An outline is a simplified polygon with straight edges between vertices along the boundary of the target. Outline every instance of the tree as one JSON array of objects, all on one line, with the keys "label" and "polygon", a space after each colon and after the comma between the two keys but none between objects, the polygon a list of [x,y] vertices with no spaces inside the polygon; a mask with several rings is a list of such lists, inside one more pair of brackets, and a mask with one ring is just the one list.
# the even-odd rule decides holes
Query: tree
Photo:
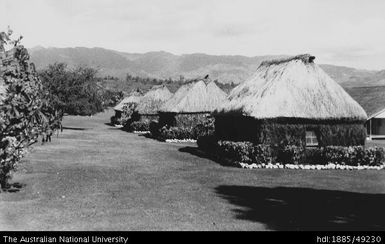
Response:
[{"label": "tree", "polygon": [[[17,164],[24,155],[26,148],[37,141],[39,135],[51,133],[61,125],[61,117],[51,104],[46,92],[36,72],[34,64],[29,63],[29,55],[27,50],[20,43],[21,38],[15,40],[11,40],[10,36],[13,32],[8,29],[8,33],[0,32],[0,85],[6,87],[6,91],[2,96],[0,102],[0,185],[1,189],[7,188],[7,181],[10,177],[10,172],[14,170]],[[11,48],[7,48],[6,45],[11,45]]]},{"label": "tree", "polygon": [[86,67],[80,67],[71,70],[67,68],[67,65],[63,63],[56,63],[39,73],[44,86],[48,91],[50,96],[54,101],[55,105],[59,111],[72,115],[92,115],[103,110],[103,105],[102,96],[99,91],[101,88],[97,83],[100,79],[96,77],[97,72],[95,69]]}]

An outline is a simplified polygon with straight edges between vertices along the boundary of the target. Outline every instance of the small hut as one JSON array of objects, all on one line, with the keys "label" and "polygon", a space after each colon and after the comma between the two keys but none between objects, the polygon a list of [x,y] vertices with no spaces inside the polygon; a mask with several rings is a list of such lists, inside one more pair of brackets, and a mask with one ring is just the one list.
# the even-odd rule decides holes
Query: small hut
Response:
[{"label": "small hut", "polygon": [[124,127],[130,131],[150,131],[150,123],[159,119],[158,111],[165,102],[171,98],[172,94],[169,90],[165,85],[159,85],[157,86],[153,86],[140,100],[131,117],[131,119]]},{"label": "small hut", "polygon": [[186,128],[191,128],[205,120],[215,108],[226,101],[227,94],[216,85],[214,81],[202,80],[192,81],[181,86],[177,91],[159,110],[159,126],[162,127],[164,126]]},{"label": "small hut", "polygon": [[141,89],[137,89],[133,91],[119,103],[114,107],[115,114],[112,118],[111,120],[118,121],[122,116],[123,109],[125,105],[130,104],[138,104],[143,95],[143,93],[139,90]]},{"label": "small hut", "polygon": [[157,120],[159,116],[158,111],[165,102],[170,99],[173,95],[165,85],[158,85],[152,87],[140,100],[136,109],[136,113],[137,112],[139,116],[139,120]]},{"label": "small hut", "polygon": [[338,84],[333,80],[318,66],[313,62],[316,57],[306,54],[289,58],[263,62],[252,77],[234,88],[228,97],[229,101],[220,105],[214,113],[215,119],[215,135],[220,140],[243,141],[249,141],[260,144],[276,145],[285,141],[294,145],[299,145],[309,147],[316,146],[339,145],[343,146],[356,145],[364,145],[366,133],[364,125],[367,116],[363,108]]}]

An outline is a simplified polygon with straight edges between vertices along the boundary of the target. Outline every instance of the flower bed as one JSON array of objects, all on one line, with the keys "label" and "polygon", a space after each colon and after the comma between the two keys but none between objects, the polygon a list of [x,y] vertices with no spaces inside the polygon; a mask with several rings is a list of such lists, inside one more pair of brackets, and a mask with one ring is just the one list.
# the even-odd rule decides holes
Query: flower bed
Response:
[{"label": "flower bed", "polygon": [[211,155],[232,165],[247,168],[276,168],[321,169],[346,169],[350,170],[357,169],[383,169],[385,164],[385,152],[384,148],[376,147],[366,149],[361,146],[353,146],[349,147],[337,146],[332,146],[317,148],[305,148],[298,146],[290,145],[271,147],[270,145],[258,144],[254,144],[250,142],[216,141],[213,136],[200,137],[197,143],[199,148],[207,152]]},{"label": "flower bed", "polygon": [[257,164],[256,163],[248,164],[240,162],[237,166],[242,167],[240,168],[256,169],[260,168],[273,169],[296,169],[317,170],[374,170],[381,170],[385,168],[385,165],[373,166],[363,165],[365,166],[356,166],[342,165],[330,163],[325,165],[306,165],[302,164],[298,165],[294,164]]},{"label": "flower bed", "polygon": [[127,126],[129,131],[133,131],[131,132],[137,131],[146,132],[150,131],[150,121],[135,121],[133,122],[128,124]]}]

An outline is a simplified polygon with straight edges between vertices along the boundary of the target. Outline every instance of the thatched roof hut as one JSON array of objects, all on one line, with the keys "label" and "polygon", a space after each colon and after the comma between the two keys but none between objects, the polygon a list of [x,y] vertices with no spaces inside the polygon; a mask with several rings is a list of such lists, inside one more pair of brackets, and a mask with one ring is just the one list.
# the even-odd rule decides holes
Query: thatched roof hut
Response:
[{"label": "thatched roof hut", "polygon": [[173,95],[165,85],[160,85],[156,86],[153,86],[140,100],[138,105],[137,110],[140,115],[154,115],[158,114],[158,111],[163,104],[173,96],[171,95]]},{"label": "thatched roof hut", "polygon": [[134,109],[132,114],[130,120],[129,119],[123,127],[129,131],[149,131],[150,125],[153,121],[158,121],[159,117],[158,111],[163,104],[173,95],[165,85],[159,85],[157,86],[153,86],[145,95],[141,97],[136,108]]},{"label": "thatched roof hut", "polygon": [[227,100],[226,99],[227,94],[216,85],[214,81],[208,81],[201,80],[193,82],[182,85],[177,91],[160,109],[161,112],[180,113],[210,113],[220,104]]},{"label": "thatched roof hut", "polygon": [[125,97],[121,102],[114,107],[114,110],[117,111],[122,112],[123,110],[124,105],[128,103],[139,103],[141,98],[142,98],[143,94],[139,89],[133,91],[128,95],[130,96]]},{"label": "thatched roof hut", "polygon": [[[320,144],[362,144],[362,128],[367,116],[363,108],[338,84],[313,62],[316,57],[306,54],[289,58],[263,62],[252,77],[234,88],[228,97],[229,101],[220,105],[214,113],[219,119],[216,119],[216,128],[218,135],[226,137],[232,133],[231,137],[241,139],[243,134],[249,140],[255,140],[261,143],[268,142],[277,142],[281,139],[293,134],[293,131],[289,132],[287,128],[291,127],[297,130],[299,138],[291,138],[300,141],[311,134],[317,137]],[[286,128],[281,130],[281,135],[274,135],[277,140],[274,139],[272,134],[277,133],[278,128],[273,129],[269,133],[267,127],[274,126]],[[237,129],[230,129],[226,127],[234,127],[233,123],[237,123]],[[248,132],[240,132],[242,127]],[[356,140],[347,138],[357,136]],[[337,133],[341,139],[337,139]]]},{"label": "thatched roof hut", "polygon": [[202,123],[207,122],[209,117],[211,116],[211,112],[220,104],[226,101],[227,94],[216,85],[214,81],[210,81],[207,79],[202,80],[193,81],[183,85],[177,91],[160,109],[159,114],[159,126],[176,127],[185,131],[191,134],[184,136],[192,138],[197,136],[192,133],[194,127]]},{"label": "thatched roof hut", "polygon": [[119,103],[114,107],[115,115],[111,117],[111,123],[114,124],[119,124],[121,123],[120,120],[122,118],[123,110],[124,106],[128,104],[138,104],[143,95],[142,91],[138,89],[133,91]]},{"label": "thatched roof hut", "polygon": [[262,119],[282,117],[291,118],[322,119],[352,119],[365,120],[367,116],[363,108],[336,82],[331,78],[318,66],[314,64],[310,55],[300,55],[292,58],[263,62],[252,77],[232,90],[229,96],[229,100],[226,104],[221,104],[217,110],[218,113],[242,113],[242,115]]}]

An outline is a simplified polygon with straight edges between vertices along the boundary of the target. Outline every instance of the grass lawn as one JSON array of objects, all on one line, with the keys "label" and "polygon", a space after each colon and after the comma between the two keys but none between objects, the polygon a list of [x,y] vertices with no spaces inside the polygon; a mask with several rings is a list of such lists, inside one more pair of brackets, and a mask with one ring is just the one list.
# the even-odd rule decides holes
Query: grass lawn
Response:
[{"label": "grass lawn", "polygon": [[54,138],[52,143],[36,147],[24,160],[13,179],[16,186],[13,191],[0,193],[0,230],[314,230],[385,230],[385,170],[377,171],[318,171],[278,169],[267,169],[249,170],[223,166],[210,160],[195,155],[196,144],[171,144],[159,142],[136,134],[127,133],[116,128],[106,125],[113,111],[109,111],[92,117],[69,116],[64,119],[65,130],[58,139]]}]

